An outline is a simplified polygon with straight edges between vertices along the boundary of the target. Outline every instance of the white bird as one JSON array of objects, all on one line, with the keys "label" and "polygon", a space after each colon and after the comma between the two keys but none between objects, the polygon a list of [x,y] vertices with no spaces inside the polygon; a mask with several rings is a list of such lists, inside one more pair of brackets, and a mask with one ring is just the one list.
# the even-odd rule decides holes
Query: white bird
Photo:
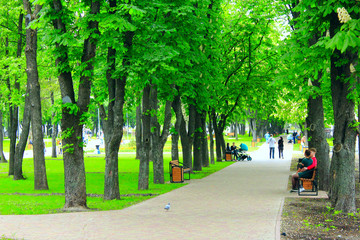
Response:
[{"label": "white bird", "polygon": [[169,203],[163,208],[168,211],[169,209],[170,211],[170,203]]}]

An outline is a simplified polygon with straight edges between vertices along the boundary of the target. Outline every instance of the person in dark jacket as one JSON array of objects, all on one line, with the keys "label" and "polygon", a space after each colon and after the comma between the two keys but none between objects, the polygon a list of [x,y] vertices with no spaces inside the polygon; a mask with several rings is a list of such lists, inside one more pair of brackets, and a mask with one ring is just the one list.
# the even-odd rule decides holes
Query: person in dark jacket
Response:
[{"label": "person in dark jacket", "polygon": [[312,176],[313,172],[312,170],[308,170],[302,171],[302,168],[306,167],[307,169],[311,164],[312,166],[313,161],[311,157],[311,154],[310,150],[305,150],[305,154],[304,152],[305,158],[304,158],[301,160],[300,167],[296,173],[292,175],[292,188],[290,192],[296,192],[297,190],[297,183],[299,180],[299,178],[306,178],[310,179]]},{"label": "person in dark jacket", "polygon": [[229,152],[231,152],[231,149],[229,143],[227,143],[226,151]]},{"label": "person in dark jacket", "polygon": [[280,158],[284,159],[283,153],[284,147],[284,143],[283,138],[281,135],[278,141],[279,158],[280,160]]},{"label": "person in dark jacket", "polygon": [[233,142],[233,145],[231,147],[231,151],[234,156],[235,161],[238,157],[238,152],[237,148],[235,144],[235,142]]},{"label": "person in dark jacket", "polygon": [[293,134],[293,143],[295,144],[296,143],[297,131],[294,131]]}]

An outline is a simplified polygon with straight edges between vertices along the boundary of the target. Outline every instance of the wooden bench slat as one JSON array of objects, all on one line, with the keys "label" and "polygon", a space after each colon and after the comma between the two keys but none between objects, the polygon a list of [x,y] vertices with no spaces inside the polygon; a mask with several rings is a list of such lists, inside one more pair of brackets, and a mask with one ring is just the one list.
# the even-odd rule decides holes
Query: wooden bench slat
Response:
[{"label": "wooden bench slat", "polygon": [[[316,168],[313,170],[313,174],[311,179],[305,178],[300,178],[299,181],[302,182],[302,185],[305,190],[311,190],[309,191],[304,191],[307,192],[315,192],[315,196],[319,195],[318,194],[318,190],[315,180],[316,182],[316,173],[317,169]],[[298,191],[298,195],[310,195],[308,194],[300,194],[302,193]],[[312,193],[310,196],[313,195]]]}]

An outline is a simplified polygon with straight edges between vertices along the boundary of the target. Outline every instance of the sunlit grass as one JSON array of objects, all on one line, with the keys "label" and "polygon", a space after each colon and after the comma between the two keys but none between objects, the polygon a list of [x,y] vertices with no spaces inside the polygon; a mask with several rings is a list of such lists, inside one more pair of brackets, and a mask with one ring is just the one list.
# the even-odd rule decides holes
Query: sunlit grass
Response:
[{"label": "sunlit grass", "polygon": [[[33,159],[24,159],[23,164],[23,170],[26,180],[13,181],[12,176],[8,176],[8,163],[0,164],[0,202],[0,214],[6,215],[11,214],[43,214],[63,212],[63,208],[65,200],[64,195],[64,170],[62,158],[54,159],[46,157],[46,167],[49,190],[34,191]],[[135,160],[135,154],[119,154],[119,184],[121,200],[103,201],[102,196],[104,189],[104,174],[105,164],[104,155],[97,155],[85,157],[86,184],[87,194],[94,194],[99,197],[87,197],[87,203],[89,208],[100,210],[106,210],[121,209],[153,197],[154,196],[140,196],[146,194],[159,195],[183,186],[188,183],[169,183],[169,168],[170,154],[164,154],[164,172],[165,184],[153,184],[152,162],[150,163],[149,190],[138,190],[138,180],[139,160]],[[191,179],[197,179],[202,178],[232,164],[231,162],[217,162],[209,167],[203,168],[203,171],[192,174]]]}]

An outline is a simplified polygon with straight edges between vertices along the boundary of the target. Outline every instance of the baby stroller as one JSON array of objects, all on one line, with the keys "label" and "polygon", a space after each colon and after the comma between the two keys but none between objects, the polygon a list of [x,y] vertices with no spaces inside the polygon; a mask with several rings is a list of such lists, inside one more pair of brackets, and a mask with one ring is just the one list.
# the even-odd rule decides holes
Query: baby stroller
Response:
[{"label": "baby stroller", "polygon": [[287,137],[288,143],[292,143],[293,139],[292,141],[293,138],[291,134],[290,133]]},{"label": "baby stroller", "polygon": [[241,143],[240,146],[237,159],[239,162],[240,160],[243,161],[246,159],[247,161],[251,161],[252,160],[251,156],[246,153],[247,150],[248,152],[248,148],[246,144]]}]

